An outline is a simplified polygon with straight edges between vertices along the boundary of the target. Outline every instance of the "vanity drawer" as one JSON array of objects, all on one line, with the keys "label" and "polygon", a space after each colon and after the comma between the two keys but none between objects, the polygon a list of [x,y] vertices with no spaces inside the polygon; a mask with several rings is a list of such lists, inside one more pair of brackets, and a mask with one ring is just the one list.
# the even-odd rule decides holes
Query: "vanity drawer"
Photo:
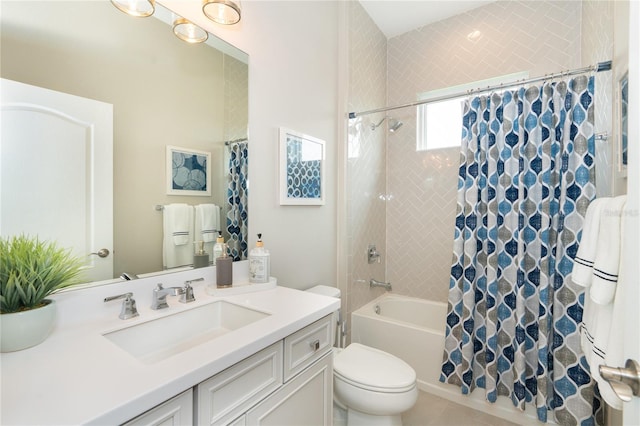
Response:
[{"label": "vanity drawer", "polygon": [[332,349],[334,332],[334,319],[333,315],[328,315],[285,338],[284,343],[284,381],[286,382]]},{"label": "vanity drawer", "polygon": [[282,340],[265,349],[223,371],[198,385],[197,390],[198,413],[197,424],[202,425],[218,425],[227,424],[283,384],[282,373],[283,357]]}]

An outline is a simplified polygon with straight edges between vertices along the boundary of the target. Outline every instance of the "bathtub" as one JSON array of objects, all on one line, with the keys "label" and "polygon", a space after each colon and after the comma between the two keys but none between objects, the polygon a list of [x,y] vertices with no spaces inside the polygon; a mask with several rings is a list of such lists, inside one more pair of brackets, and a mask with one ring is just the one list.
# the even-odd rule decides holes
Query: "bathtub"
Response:
[{"label": "bathtub", "polygon": [[352,342],[360,343],[386,351],[404,360],[416,371],[419,389],[429,392],[434,392],[432,388],[438,384],[444,344],[445,321],[447,305],[443,303],[387,293],[352,313],[351,336]]},{"label": "bathtub", "polygon": [[[404,360],[416,371],[419,389],[446,399],[522,425],[540,425],[534,409],[529,405],[524,413],[514,407],[509,398],[499,398],[497,402],[492,404],[485,400],[484,389],[476,389],[469,395],[462,395],[459,387],[439,382],[444,346],[444,338],[447,304],[445,303],[386,293],[351,314],[351,341],[373,347],[392,354]],[[548,424],[555,424],[550,413]]]}]

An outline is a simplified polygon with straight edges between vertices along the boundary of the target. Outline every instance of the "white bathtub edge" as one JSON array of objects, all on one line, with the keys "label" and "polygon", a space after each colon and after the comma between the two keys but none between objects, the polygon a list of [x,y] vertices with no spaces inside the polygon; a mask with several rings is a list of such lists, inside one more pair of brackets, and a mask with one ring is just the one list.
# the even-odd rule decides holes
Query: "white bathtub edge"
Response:
[{"label": "white bathtub edge", "polygon": [[[417,380],[417,385],[419,390],[442,398],[454,403],[468,407],[499,418],[512,422],[516,422],[523,426],[540,426],[542,423],[538,421],[536,411],[528,404],[524,413],[519,414],[517,418],[514,418],[514,409],[511,400],[505,397],[500,397],[496,403],[491,403],[485,400],[481,394],[485,389],[477,389],[470,395],[462,395],[457,387],[450,385],[440,383],[434,384],[421,380]],[[553,413],[549,412],[546,425],[557,425],[551,417]]]}]

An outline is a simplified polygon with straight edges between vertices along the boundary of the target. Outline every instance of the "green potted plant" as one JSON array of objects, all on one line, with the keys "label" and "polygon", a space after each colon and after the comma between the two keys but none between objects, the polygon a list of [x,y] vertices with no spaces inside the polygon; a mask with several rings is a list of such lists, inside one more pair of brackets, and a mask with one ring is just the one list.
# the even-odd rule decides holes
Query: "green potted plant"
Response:
[{"label": "green potted plant", "polygon": [[34,346],[45,340],[52,330],[55,321],[55,302],[47,297],[58,290],[81,283],[80,276],[84,265],[81,260],[73,256],[69,250],[58,247],[54,242],[41,241],[36,237],[22,236],[0,237],[0,302],[1,352],[11,352]]}]

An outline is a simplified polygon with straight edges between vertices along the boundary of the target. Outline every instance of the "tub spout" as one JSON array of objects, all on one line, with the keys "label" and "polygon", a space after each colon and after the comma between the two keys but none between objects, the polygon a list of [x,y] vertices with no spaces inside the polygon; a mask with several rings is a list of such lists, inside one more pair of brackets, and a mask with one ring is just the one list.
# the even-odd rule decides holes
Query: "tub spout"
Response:
[{"label": "tub spout", "polygon": [[385,288],[386,291],[390,291],[392,290],[392,286],[390,282],[386,282],[378,281],[372,278],[371,280],[370,278],[370,288],[377,287],[381,287]]}]

